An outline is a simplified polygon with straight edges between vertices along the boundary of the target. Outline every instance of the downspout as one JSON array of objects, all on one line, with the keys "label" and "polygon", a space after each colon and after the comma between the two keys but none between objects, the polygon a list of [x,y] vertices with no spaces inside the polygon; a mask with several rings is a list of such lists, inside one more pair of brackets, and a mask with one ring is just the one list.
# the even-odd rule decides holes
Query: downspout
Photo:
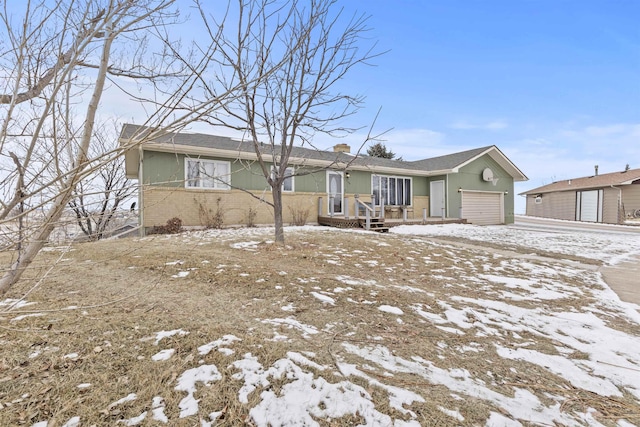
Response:
[{"label": "downspout", "polygon": [[138,150],[139,154],[138,177],[138,195],[139,217],[139,233],[140,237],[144,237],[146,233],[145,234],[144,219],[144,207],[143,200],[144,202],[143,193],[143,159],[144,153],[143,149],[141,145],[139,145]]},{"label": "downspout", "polygon": [[445,211],[443,216],[443,220],[447,218],[449,214],[450,211],[449,206],[450,201],[449,192],[449,174],[448,174],[446,175],[445,176],[445,195],[444,193],[445,201]]},{"label": "downspout", "polygon": [[618,214],[617,223],[620,224],[624,222],[625,213],[624,212],[624,208],[623,210],[622,207],[623,206],[622,199],[622,188],[616,187],[614,185],[610,185],[611,188],[616,189],[619,191],[618,200],[618,206],[617,204]]}]

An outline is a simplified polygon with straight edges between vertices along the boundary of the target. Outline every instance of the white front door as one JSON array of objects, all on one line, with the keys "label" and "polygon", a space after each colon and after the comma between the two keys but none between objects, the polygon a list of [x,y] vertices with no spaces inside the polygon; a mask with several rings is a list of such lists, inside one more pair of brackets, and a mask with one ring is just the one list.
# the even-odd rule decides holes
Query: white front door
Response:
[{"label": "white front door", "polygon": [[430,195],[429,199],[430,203],[430,217],[439,217],[446,216],[445,207],[445,184],[444,180],[430,182]]},{"label": "white front door", "polygon": [[343,215],[343,176],[341,172],[331,171],[327,171],[327,190],[329,202],[328,211],[329,214],[339,215]]}]

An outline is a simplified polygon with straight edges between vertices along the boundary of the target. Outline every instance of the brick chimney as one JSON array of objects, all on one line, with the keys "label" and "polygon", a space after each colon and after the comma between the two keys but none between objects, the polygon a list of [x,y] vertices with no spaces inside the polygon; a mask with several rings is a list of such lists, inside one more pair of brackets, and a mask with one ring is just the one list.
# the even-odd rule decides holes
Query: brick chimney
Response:
[{"label": "brick chimney", "polygon": [[335,152],[350,153],[350,147],[349,145],[344,143],[339,143],[341,144],[337,144],[333,147],[333,151]]}]

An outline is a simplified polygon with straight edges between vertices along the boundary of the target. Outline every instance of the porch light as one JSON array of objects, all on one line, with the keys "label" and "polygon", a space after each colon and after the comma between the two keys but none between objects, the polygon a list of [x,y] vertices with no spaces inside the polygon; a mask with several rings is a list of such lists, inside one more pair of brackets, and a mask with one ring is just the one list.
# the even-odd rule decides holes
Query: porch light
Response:
[{"label": "porch light", "polygon": [[350,177],[350,172],[347,171],[345,174],[346,179],[349,179]]},{"label": "porch light", "polygon": [[461,187],[458,188],[458,193],[461,193],[463,191]]}]

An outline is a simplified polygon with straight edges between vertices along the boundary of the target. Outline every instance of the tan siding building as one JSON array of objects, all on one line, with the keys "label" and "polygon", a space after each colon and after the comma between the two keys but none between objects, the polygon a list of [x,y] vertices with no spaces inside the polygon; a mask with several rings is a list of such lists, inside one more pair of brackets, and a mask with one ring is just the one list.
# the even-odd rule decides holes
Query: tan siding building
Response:
[{"label": "tan siding building", "polygon": [[608,223],[615,224],[624,222],[627,217],[640,216],[640,169],[627,169],[623,171],[559,181],[522,193],[526,198],[526,214],[531,216],[567,220]]}]

